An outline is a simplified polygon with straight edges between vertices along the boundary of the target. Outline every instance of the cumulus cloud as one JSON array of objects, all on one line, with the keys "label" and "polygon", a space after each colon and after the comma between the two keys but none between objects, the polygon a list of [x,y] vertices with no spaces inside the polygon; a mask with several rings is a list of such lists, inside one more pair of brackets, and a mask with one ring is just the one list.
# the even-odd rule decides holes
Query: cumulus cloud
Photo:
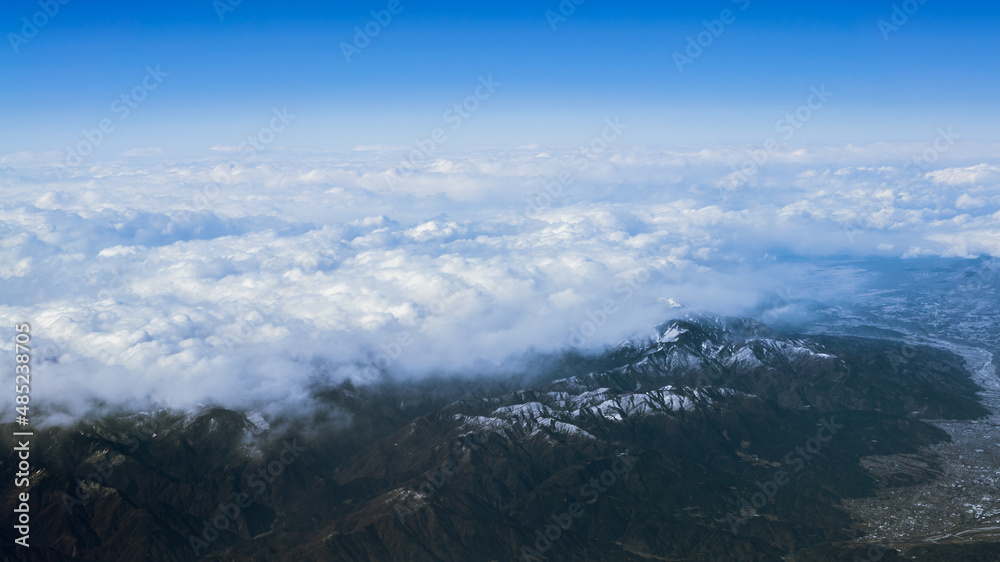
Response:
[{"label": "cumulus cloud", "polygon": [[1000,176],[1000,168],[993,165],[983,163],[974,166],[949,168],[930,172],[926,175],[935,183],[949,185],[958,185],[984,182],[989,181],[995,183]]},{"label": "cumulus cloud", "polygon": [[382,375],[417,376],[435,372],[496,372],[521,368],[515,360],[521,353],[608,346],[677,314],[695,311],[742,314],[775,300],[834,298],[857,282],[850,269],[822,272],[831,282],[813,283],[819,271],[809,260],[833,256],[886,257],[1000,255],[1000,218],[996,168],[983,147],[956,145],[932,168],[914,176],[910,163],[922,146],[880,144],[871,146],[783,147],[740,186],[726,180],[748,159],[747,148],[726,146],[691,149],[615,148],[599,154],[531,145],[519,149],[447,153],[420,163],[402,178],[393,174],[408,153],[375,146],[340,152],[263,154],[248,158],[216,147],[204,158],[180,160],[159,152],[135,151],[120,160],[90,163],[60,175],[51,168],[51,155],[20,153],[0,158],[4,198],[0,205],[0,331],[10,343],[14,322],[31,322],[37,350],[34,397],[56,422],[71,419],[96,406],[119,403],[184,407],[199,403],[280,408],[307,400],[310,387],[350,379],[363,384]]}]

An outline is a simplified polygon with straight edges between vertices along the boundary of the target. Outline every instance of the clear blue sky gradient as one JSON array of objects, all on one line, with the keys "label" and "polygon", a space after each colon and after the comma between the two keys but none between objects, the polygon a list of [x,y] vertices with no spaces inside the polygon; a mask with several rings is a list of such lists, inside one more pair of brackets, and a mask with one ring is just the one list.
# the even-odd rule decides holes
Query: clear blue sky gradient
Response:
[{"label": "clear blue sky gradient", "polygon": [[[927,0],[886,38],[877,22],[890,21],[897,1],[790,2],[774,0],[741,0],[634,2],[586,0],[552,30],[545,11],[559,12],[560,1],[448,2],[401,0],[402,10],[348,64],[340,48],[389,1],[334,2],[244,0],[220,19],[212,0],[161,3],[70,0],[15,53],[8,34],[22,32],[23,20],[41,11],[37,1],[7,0],[1,6],[0,111],[6,133],[0,141],[0,152],[60,150],[105,118],[115,118],[116,132],[100,150],[108,154],[134,147],[161,147],[203,150],[214,145],[234,145],[267,122],[273,108],[286,107],[298,117],[279,144],[300,148],[343,148],[361,145],[408,145],[442,124],[442,112],[474,92],[480,76],[492,75],[502,85],[449,140],[456,146],[512,146],[534,143],[572,145],[599,133],[605,118],[618,116],[631,126],[626,143],[681,145],[732,142],[754,143],[774,134],[774,122],[808,100],[810,87],[824,85],[836,94],[794,140],[803,143],[932,140],[938,127],[951,126],[967,140],[995,140],[999,123],[997,106],[1000,71],[1000,6],[994,2]],[[110,110],[112,101],[141,83],[149,64],[171,74],[121,123]],[[728,8],[736,18],[680,73],[672,56]]]}]

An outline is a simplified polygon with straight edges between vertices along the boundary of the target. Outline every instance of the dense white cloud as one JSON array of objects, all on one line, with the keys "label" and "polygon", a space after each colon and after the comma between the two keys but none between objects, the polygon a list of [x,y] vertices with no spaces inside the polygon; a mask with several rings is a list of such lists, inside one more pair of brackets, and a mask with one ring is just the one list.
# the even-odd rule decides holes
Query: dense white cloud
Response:
[{"label": "dense white cloud", "polygon": [[990,182],[995,185],[1000,176],[1000,169],[995,166],[983,163],[975,166],[950,168],[929,172],[927,175],[932,181],[939,184],[956,185],[986,182]]},{"label": "dense white cloud", "polygon": [[117,161],[89,163],[59,174],[49,165],[53,156],[21,153],[0,157],[0,180],[5,197],[0,204],[0,332],[9,343],[14,322],[32,321],[37,349],[34,400],[66,419],[102,402],[158,403],[181,407],[200,402],[281,407],[303,401],[311,384],[348,378],[363,382],[382,370],[409,376],[436,371],[501,371],[518,367],[511,359],[524,351],[608,345],[687,310],[743,314],[778,294],[807,300],[852,290],[851,271],[838,271],[838,281],[818,288],[808,259],[829,256],[1000,256],[1000,178],[991,147],[958,144],[916,174],[912,162],[921,145],[882,145],[780,149],[739,186],[727,180],[749,157],[740,146],[685,150],[613,149],[581,160],[579,151],[532,146],[514,150],[456,152],[429,158],[412,173],[395,175],[408,152],[379,147],[338,153],[271,152],[249,158],[217,148],[209,157],[179,159],[143,149]]}]

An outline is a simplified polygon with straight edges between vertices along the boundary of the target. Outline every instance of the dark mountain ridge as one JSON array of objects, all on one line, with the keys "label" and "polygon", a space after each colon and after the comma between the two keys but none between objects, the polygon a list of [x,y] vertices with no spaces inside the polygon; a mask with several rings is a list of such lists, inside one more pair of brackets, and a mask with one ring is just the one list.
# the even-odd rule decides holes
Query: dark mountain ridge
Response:
[{"label": "dark mountain ridge", "polygon": [[[870,494],[878,482],[858,461],[869,454],[910,454],[935,467],[920,447],[949,439],[946,433],[922,420],[978,418],[986,413],[960,358],[946,351],[873,339],[782,334],[753,320],[707,317],[675,320],[658,327],[654,335],[593,356],[566,355],[538,375],[503,380],[481,377],[317,389],[316,396],[330,407],[299,419],[261,421],[257,415],[214,408],[191,414],[169,412],[104,418],[37,432],[31,493],[34,499],[31,555],[8,550],[18,560],[701,560],[869,560],[856,523],[840,506],[840,499]],[[13,464],[0,463],[5,483],[2,509],[14,509]],[[908,484],[933,478],[934,470],[911,471],[903,467],[893,477]],[[883,548],[879,560],[910,559],[910,553]],[[920,561],[953,559],[932,549],[920,552]]]}]

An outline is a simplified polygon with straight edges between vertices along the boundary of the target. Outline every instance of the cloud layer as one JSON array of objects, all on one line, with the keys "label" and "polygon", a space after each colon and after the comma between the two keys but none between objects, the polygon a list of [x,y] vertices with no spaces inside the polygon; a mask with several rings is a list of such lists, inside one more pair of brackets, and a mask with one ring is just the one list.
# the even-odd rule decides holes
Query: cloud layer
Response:
[{"label": "cloud layer", "polygon": [[150,149],[56,173],[52,155],[21,153],[0,157],[0,180],[5,197],[0,204],[0,331],[10,343],[15,322],[32,322],[35,348],[33,398],[58,423],[102,404],[189,406],[198,403],[280,408],[306,400],[310,387],[349,378],[364,383],[386,372],[407,377],[434,372],[501,372],[522,367],[513,359],[525,352],[608,346],[682,312],[748,313],[793,290],[800,299],[833,299],[853,288],[850,270],[818,272],[837,279],[816,289],[817,258],[1000,255],[1000,175],[995,146],[956,144],[931,155],[924,145],[785,147],[768,155],[765,165],[749,166],[746,147],[707,147],[695,149],[553,148],[455,152],[423,159],[410,171],[408,151],[373,148],[337,153],[268,152],[248,157],[216,151],[208,158],[175,158]]}]

